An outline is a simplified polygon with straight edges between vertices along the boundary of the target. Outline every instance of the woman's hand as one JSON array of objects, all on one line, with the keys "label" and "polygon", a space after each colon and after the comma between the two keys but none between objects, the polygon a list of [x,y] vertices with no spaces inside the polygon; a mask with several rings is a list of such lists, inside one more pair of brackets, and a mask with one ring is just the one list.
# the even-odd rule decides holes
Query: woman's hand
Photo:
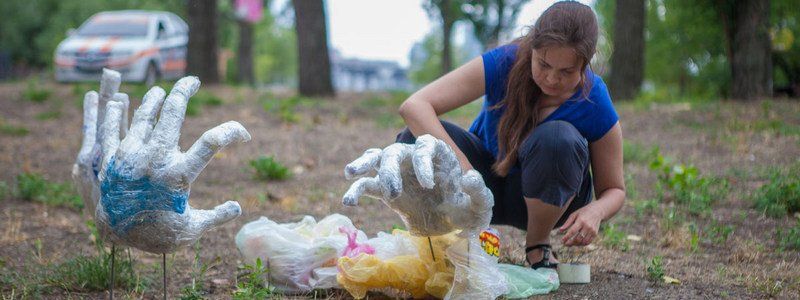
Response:
[{"label": "woman's hand", "polygon": [[566,231],[566,233],[562,239],[562,244],[565,246],[585,246],[590,244],[597,236],[600,224],[603,218],[603,214],[600,210],[600,207],[592,203],[581,208],[572,213],[565,222],[559,229],[560,234]]}]

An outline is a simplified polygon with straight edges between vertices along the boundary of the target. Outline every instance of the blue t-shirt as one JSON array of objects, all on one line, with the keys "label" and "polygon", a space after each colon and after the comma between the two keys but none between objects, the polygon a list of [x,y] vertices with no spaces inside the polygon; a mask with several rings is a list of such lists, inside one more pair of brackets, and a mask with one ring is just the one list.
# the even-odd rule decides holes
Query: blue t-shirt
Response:
[{"label": "blue t-shirt", "polygon": [[[587,98],[583,97],[582,89],[580,89],[545,119],[542,123],[554,120],[561,120],[571,123],[587,141],[593,142],[603,137],[617,122],[619,118],[614,108],[605,84],[599,76],[587,70],[587,78],[592,80],[591,89]],[[497,126],[505,108],[491,109],[505,97],[508,76],[516,57],[517,45],[509,44],[491,50],[482,55],[484,67],[485,81],[485,99],[482,110],[468,130],[480,138],[486,148],[496,157],[498,153]]]}]

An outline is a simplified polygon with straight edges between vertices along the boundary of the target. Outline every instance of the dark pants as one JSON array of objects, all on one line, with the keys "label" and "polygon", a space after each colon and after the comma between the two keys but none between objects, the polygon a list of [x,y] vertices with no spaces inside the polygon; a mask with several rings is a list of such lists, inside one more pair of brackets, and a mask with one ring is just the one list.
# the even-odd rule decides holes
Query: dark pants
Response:
[{"label": "dark pants", "polygon": [[[574,195],[574,198],[555,226],[559,228],[571,213],[588,204],[592,198],[592,182],[589,170],[589,155],[588,144],[575,127],[565,121],[551,121],[540,124],[524,141],[518,151],[518,161],[506,177],[501,177],[490,169],[496,160],[493,156],[483,145],[477,136],[449,122],[441,121],[446,131],[476,170],[481,173],[488,188],[492,191],[495,203],[493,210],[492,224],[510,225],[525,230],[527,229],[528,210],[524,198],[537,198],[546,203],[561,207],[565,206]],[[408,129],[398,134],[396,141],[403,143],[414,143],[416,139]]]}]

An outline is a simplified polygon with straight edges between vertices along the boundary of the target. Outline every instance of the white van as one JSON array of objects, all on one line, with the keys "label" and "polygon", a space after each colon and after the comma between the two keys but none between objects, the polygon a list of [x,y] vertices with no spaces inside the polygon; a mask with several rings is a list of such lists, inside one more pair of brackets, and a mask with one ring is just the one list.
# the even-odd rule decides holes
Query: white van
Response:
[{"label": "white van", "polygon": [[159,79],[174,79],[183,76],[185,72],[188,35],[188,25],[174,13],[155,11],[125,10],[103,12],[93,15],[76,30],[71,31],[68,37],[58,45],[55,52],[56,80],[61,82],[74,81],[98,81],[104,67],[121,72],[123,81],[142,82],[149,86]]}]

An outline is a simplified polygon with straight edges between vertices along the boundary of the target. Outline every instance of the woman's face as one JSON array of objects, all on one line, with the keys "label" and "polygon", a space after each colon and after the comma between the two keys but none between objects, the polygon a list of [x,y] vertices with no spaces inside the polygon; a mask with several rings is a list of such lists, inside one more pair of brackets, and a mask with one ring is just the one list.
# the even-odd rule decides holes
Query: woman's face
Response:
[{"label": "woman's face", "polygon": [[540,49],[533,49],[531,66],[533,79],[546,95],[561,98],[568,98],[574,93],[581,79],[581,61],[572,48],[559,46],[553,46]]}]

